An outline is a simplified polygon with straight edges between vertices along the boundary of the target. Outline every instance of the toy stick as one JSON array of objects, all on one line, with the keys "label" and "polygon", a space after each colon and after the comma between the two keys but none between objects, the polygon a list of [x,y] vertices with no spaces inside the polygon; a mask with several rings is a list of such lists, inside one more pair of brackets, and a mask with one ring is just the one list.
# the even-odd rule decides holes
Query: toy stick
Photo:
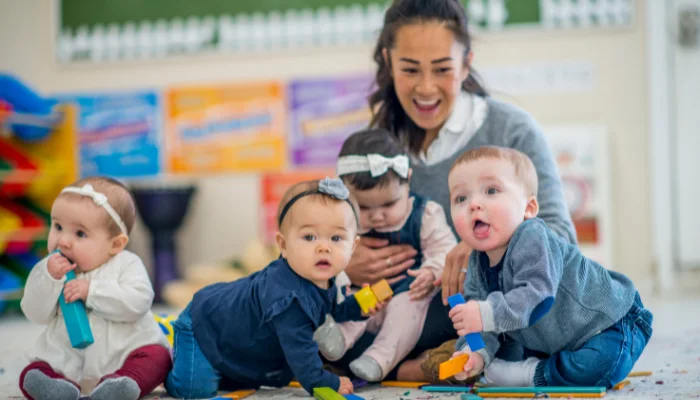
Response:
[{"label": "toy stick", "polygon": [[572,387],[564,386],[544,386],[542,387],[483,387],[476,389],[477,394],[483,397],[484,394],[489,393],[544,393],[548,394],[559,393],[577,393],[581,394],[600,393],[606,393],[606,387],[580,387],[570,386]]},{"label": "toy stick", "polygon": [[469,354],[463,354],[450,360],[444,362],[440,364],[439,369],[439,379],[443,380],[453,376],[460,372],[462,372],[465,365],[469,358]]},{"label": "toy stick", "polygon": [[[82,349],[92,344],[94,341],[84,303],[81,299],[70,303],[66,303],[62,289],[59,298],[59,302],[72,347]],[[72,270],[65,274],[66,282],[77,278],[75,272]]]},{"label": "toy stick", "polygon": [[348,395],[343,395],[344,398],[348,400],[363,400],[365,399],[357,395],[353,394],[346,394]]},{"label": "toy stick", "polygon": [[217,397],[211,400],[240,400],[251,395],[256,392],[256,390],[250,389],[248,390],[239,390],[231,392],[219,397]]},{"label": "toy stick", "polygon": [[624,380],[620,382],[613,386],[613,390],[619,390],[632,383],[631,382],[630,380]]},{"label": "toy stick", "polygon": [[382,381],[380,386],[387,387],[392,387],[415,388],[419,388],[425,385],[429,385],[429,382],[422,382],[402,381]]},{"label": "toy stick", "polygon": [[540,392],[534,392],[530,393],[487,393],[479,394],[480,397],[485,398],[542,398],[544,395],[548,398],[601,398],[605,396],[605,393],[549,393],[545,394]]},{"label": "toy stick", "polygon": [[[465,336],[466,341],[469,346],[471,351],[474,352],[478,350],[483,349],[485,345],[479,333],[470,333]],[[448,297],[448,302],[451,308],[453,308],[458,305],[465,303],[464,297],[460,294],[456,294]]]},{"label": "toy stick", "polygon": [[460,396],[460,400],[482,400],[482,397],[479,396],[475,394],[471,394],[469,393],[467,394],[463,394]]},{"label": "toy stick", "polygon": [[332,389],[328,387],[318,387],[313,389],[313,394],[316,399],[321,400],[345,400],[345,398]]},{"label": "toy stick", "polygon": [[634,377],[640,377],[651,376],[653,372],[649,371],[635,371],[637,372],[632,372],[628,374],[627,378]]},{"label": "toy stick", "polygon": [[443,386],[439,385],[425,385],[420,387],[420,389],[425,391],[432,392],[469,392],[471,389],[471,387],[465,386],[451,386],[447,385]]}]

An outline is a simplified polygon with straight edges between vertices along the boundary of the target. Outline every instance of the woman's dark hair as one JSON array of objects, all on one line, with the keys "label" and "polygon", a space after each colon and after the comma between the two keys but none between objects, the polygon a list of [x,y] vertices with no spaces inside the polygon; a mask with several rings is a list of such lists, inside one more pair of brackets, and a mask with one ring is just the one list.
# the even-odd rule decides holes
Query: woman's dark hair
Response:
[{"label": "woman's dark hair", "polygon": [[[340,150],[339,157],[354,155],[365,156],[369,154],[378,154],[388,158],[391,158],[398,155],[407,155],[403,147],[391,133],[384,129],[367,129],[352,134],[345,140]],[[398,180],[400,184],[408,183],[408,179],[400,177],[394,170],[390,169],[384,174],[377,177],[372,177],[370,172],[360,172],[347,174],[340,177],[346,185],[350,185],[357,190],[370,190],[378,186],[383,186],[388,184],[393,180]]]},{"label": "woman's dark hair", "polygon": [[[377,65],[376,82],[378,88],[369,98],[370,109],[374,112],[369,126],[383,128],[393,133],[405,144],[413,155],[419,154],[425,137],[425,130],[417,126],[406,113],[396,95],[391,70],[390,61],[384,60],[383,49],[389,50],[395,47],[396,34],[400,27],[411,24],[435,21],[444,23],[446,27],[452,31],[456,40],[465,45],[465,56],[469,53],[471,46],[471,36],[468,30],[468,23],[465,9],[459,0],[394,0],[385,13],[384,22],[374,53],[373,58]],[[478,77],[474,70],[470,68],[470,74],[462,84],[462,90],[486,97],[488,93],[479,82]]]}]

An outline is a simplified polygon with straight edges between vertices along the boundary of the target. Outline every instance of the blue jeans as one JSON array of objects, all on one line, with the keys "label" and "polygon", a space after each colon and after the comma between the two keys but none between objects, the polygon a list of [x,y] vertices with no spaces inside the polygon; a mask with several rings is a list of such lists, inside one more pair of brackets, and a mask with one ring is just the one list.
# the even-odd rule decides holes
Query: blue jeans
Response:
[{"label": "blue jeans", "polygon": [[189,304],[181,313],[178,318],[173,324],[174,335],[173,358],[173,367],[165,380],[165,388],[170,396],[182,399],[196,399],[216,397],[222,375],[211,365],[202,352],[194,336],[192,329],[192,323]]},{"label": "blue jeans", "polygon": [[650,311],[645,310],[638,293],[632,306],[626,315],[619,321],[604,331],[588,340],[581,348],[573,351],[562,351],[540,361],[536,368],[534,380],[536,386],[592,386],[609,388],[621,381],[627,376],[642,353],[652,334],[652,325],[653,317]]}]

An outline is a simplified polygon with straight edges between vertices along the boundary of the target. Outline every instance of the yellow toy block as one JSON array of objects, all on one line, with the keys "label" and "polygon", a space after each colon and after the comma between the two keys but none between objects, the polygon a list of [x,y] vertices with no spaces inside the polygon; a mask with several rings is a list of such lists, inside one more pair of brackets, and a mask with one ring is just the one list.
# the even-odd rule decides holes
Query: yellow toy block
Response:
[{"label": "yellow toy block", "polygon": [[355,297],[362,310],[363,313],[368,313],[370,308],[376,307],[377,299],[370,287],[365,287],[360,290],[354,294]]},{"label": "yellow toy block", "polygon": [[216,398],[215,400],[222,399],[227,399],[240,400],[253,394],[257,391],[256,390],[250,389],[248,390],[239,390],[228,393],[222,396]]},{"label": "yellow toy block", "polygon": [[388,282],[384,278],[370,287],[375,296],[378,301],[385,301],[393,295],[393,292]]},{"label": "yellow toy block", "polygon": [[459,356],[444,362],[440,364],[439,369],[439,379],[443,380],[453,376],[458,373],[463,371],[463,367],[469,358],[469,354],[463,354]]},{"label": "yellow toy block", "polygon": [[428,385],[431,383],[427,382],[423,382],[403,381],[382,381],[380,386],[387,387],[392,387],[415,388],[419,388],[424,385]]}]

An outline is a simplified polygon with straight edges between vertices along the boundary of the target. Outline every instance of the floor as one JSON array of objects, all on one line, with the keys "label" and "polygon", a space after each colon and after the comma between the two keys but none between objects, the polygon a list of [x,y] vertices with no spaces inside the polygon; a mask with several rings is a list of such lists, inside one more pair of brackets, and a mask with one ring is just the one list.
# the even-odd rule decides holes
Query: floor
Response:
[{"label": "floor", "polygon": [[[631,378],[633,384],[618,391],[610,391],[605,398],[664,399],[677,399],[700,398],[700,292],[693,295],[645,299],[645,304],[654,314],[654,334],[645,352],[635,367],[636,371],[653,371],[652,377]],[[20,370],[26,363],[23,354],[33,344],[33,338],[41,332],[41,327],[32,324],[21,316],[0,316],[0,399],[22,399],[21,394],[17,387],[17,378]],[[404,400],[419,400],[459,399],[459,394],[430,393],[413,389],[382,388],[375,385],[359,389],[357,394],[367,400],[399,399]],[[251,400],[262,399],[309,398],[302,389],[264,389],[247,398]],[[157,390],[147,399],[169,399],[163,390]]]}]

